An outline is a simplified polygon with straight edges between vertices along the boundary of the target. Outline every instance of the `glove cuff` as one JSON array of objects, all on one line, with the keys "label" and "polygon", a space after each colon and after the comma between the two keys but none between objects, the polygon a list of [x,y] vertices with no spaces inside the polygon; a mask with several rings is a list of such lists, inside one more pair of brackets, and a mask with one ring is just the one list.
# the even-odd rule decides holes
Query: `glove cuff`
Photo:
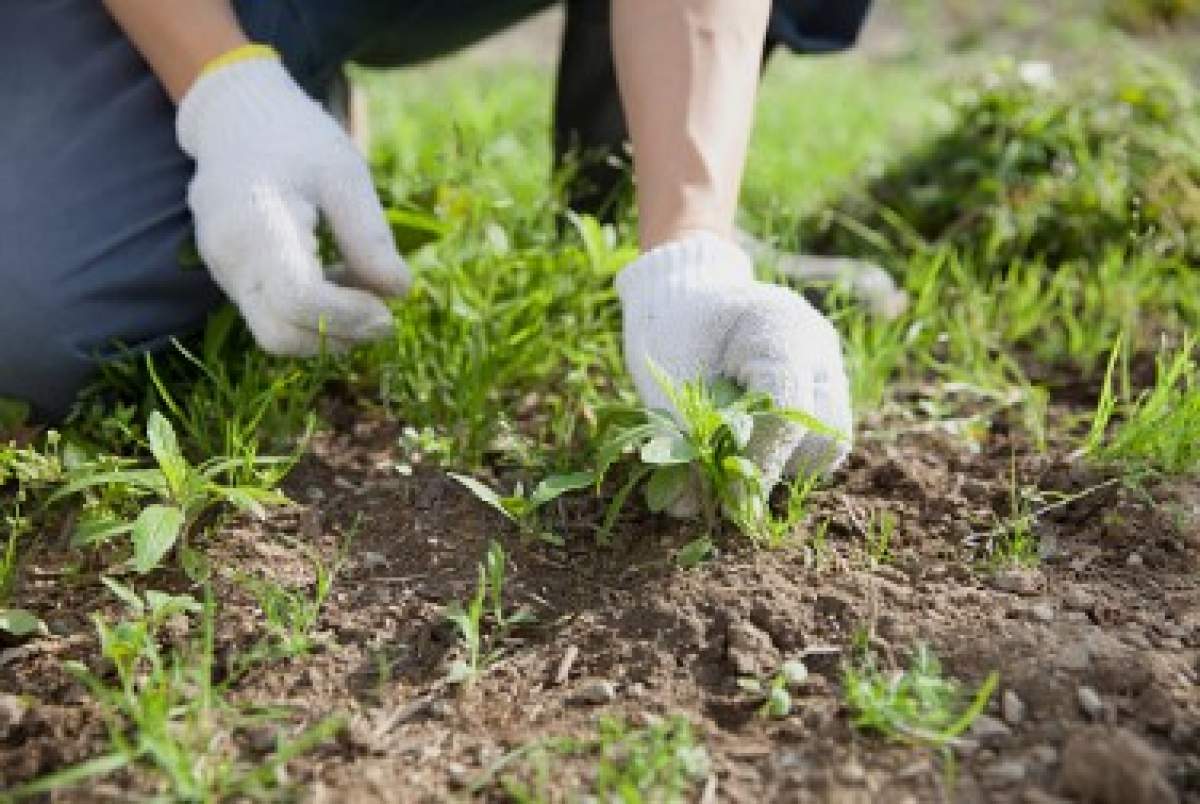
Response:
[{"label": "glove cuff", "polygon": [[205,71],[183,97],[179,105],[176,121],[176,131],[179,143],[184,152],[196,160],[200,151],[214,147],[235,146],[244,139],[247,132],[255,132],[267,127],[278,128],[281,117],[291,117],[287,109],[294,105],[293,97],[309,100],[275,55],[264,54],[257,57],[237,59]]},{"label": "glove cuff", "polygon": [[719,288],[744,286],[754,281],[753,265],[746,253],[732,242],[711,232],[700,231],[652,249],[620,272],[615,280],[616,290],[623,304],[636,300],[655,298],[668,301],[673,297],[687,294],[698,289],[709,291]]}]

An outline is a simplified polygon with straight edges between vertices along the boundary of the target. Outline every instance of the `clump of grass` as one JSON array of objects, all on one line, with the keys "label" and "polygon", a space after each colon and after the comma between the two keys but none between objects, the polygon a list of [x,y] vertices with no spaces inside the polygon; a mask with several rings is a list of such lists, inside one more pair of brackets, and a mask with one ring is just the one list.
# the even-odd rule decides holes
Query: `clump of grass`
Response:
[{"label": "clump of grass", "polygon": [[[1127,358],[1126,338],[1120,338],[1112,350],[1102,390],[1083,451],[1099,463],[1122,467],[1130,475],[1164,474],[1175,475],[1196,472],[1200,467],[1200,375],[1195,356],[1196,338],[1189,334],[1175,350],[1164,348],[1157,357],[1154,385],[1131,398],[1128,390],[1120,397],[1116,388],[1117,372]],[[1122,387],[1130,388],[1127,374]]]},{"label": "clump of grass", "polygon": [[633,253],[617,244],[614,233],[589,219],[575,219],[574,238],[559,244],[542,235],[523,247],[513,242],[497,227],[479,249],[467,249],[462,238],[436,246],[440,251],[419,271],[414,289],[397,309],[394,339],[356,353],[355,366],[362,383],[373,382],[381,401],[419,431],[432,427],[444,447],[440,459],[446,465],[469,470],[482,465],[485,455],[497,453],[536,468],[561,469],[590,430],[597,406],[614,395],[613,377],[622,377],[619,343],[619,313],[612,287],[612,276]]},{"label": "clump of grass", "polygon": [[1001,270],[1016,258],[1043,257],[1049,265],[1077,259],[1095,260],[1112,246],[1166,258],[1194,260],[1200,255],[1200,154],[1197,144],[1197,123],[1200,107],[1187,80],[1162,64],[1140,64],[1126,72],[1078,82],[1035,76],[1013,64],[1001,65],[972,86],[957,84],[950,101],[955,122],[944,136],[890,168],[861,195],[853,195],[806,223],[804,242],[822,253],[864,253],[886,258],[908,254],[934,243],[955,245],[990,270]]},{"label": "clump of grass", "polygon": [[237,574],[234,579],[254,597],[264,617],[267,636],[241,657],[241,664],[246,665],[265,660],[296,657],[306,654],[312,649],[314,632],[338,571],[341,558],[330,566],[314,555],[312,562],[314,577],[312,588],[291,588],[269,579],[245,574]]},{"label": "clump of grass", "polygon": [[852,714],[852,724],[860,730],[874,732],[889,739],[941,748],[963,733],[985,708],[998,683],[998,673],[991,673],[972,695],[956,680],[944,676],[940,663],[928,646],[917,644],[909,667],[904,671],[888,672],[881,669],[872,653],[867,652],[843,668],[843,692]]},{"label": "clump of grass", "polygon": [[644,802],[678,802],[686,800],[689,792],[710,773],[708,752],[697,740],[691,725],[684,717],[675,716],[656,720],[645,726],[634,728],[619,718],[600,717],[595,738],[553,738],[528,744],[504,756],[484,772],[471,786],[472,793],[479,793],[498,783],[508,797],[519,804],[533,804],[551,800],[552,783],[562,784],[562,763],[570,758],[590,761],[589,781],[579,785],[572,793],[599,801]]},{"label": "clump of grass", "polygon": [[1107,0],[1104,8],[1108,19],[1117,26],[1134,33],[1155,33],[1163,30],[1172,29],[1188,23],[1200,23],[1200,0]]},{"label": "clump of grass", "polygon": [[[262,762],[252,762],[241,756],[232,737],[238,729],[277,723],[283,719],[281,712],[245,710],[226,699],[214,678],[214,626],[216,605],[210,592],[202,604],[193,598],[148,591],[141,595],[109,578],[104,580],[112,592],[126,605],[128,617],[113,624],[100,615],[94,616],[102,657],[112,666],[115,682],[79,662],[67,662],[67,669],[83,683],[101,708],[108,729],[109,753],[8,791],[13,801],[73,786],[135,764],[161,778],[160,794],[181,801],[214,801],[248,797],[261,798],[282,793],[286,778],[281,771],[290,760],[330,739],[342,726],[339,718],[329,718],[291,738],[279,737],[275,750]],[[183,646],[166,652],[158,643],[163,625],[175,616],[200,615],[200,633],[189,638]]]},{"label": "clump of grass", "polygon": [[[264,505],[285,502],[286,498],[271,489],[252,485],[228,486],[214,481],[229,468],[246,460],[241,457],[215,457],[193,466],[183,455],[172,426],[165,416],[155,411],[150,416],[146,426],[146,438],[156,465],[142,468],[127,460],[89,462],[75,468],[49,499],[55,501],[97,489],[105,490],[108,496],[83,519],[75,536],[77,542],[97,544],[127,533],[130,539],[133,553],[127,565],[137,573],[147,573],[156,568],[181,538],[185,537],[203,514],[224,502],[260,517],[265,517]],[[141,508],[134,519],[128,520],[120,513],[148,496],[156,501]],[[254,457],[254,464],[286,463],[288,459]]]},{"label": "clump of grass", "polygon": [[445,608],[445,616],[457,629],[464,656],[452,662],[447,678],[450,683],[468,685],[474,682],[484,670],[503,655],[504,641],[516,627],[535,621],[534,613],[521,609],[511,613],[503,602],[507,560],[502,546],[499,542],[491,541],[484,561],[478,566],[478,580],[474,595],[465,605],[455,600]]}]

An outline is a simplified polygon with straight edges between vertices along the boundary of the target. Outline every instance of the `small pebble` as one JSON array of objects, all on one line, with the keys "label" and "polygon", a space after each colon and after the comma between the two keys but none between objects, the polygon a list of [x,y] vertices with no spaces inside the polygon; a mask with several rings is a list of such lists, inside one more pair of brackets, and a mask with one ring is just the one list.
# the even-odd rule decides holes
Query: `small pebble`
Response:
[{"label": "small pebble", "polygon": [[1029,596],[1038,594],[1041,588],[1041,574],[1033,570],[1009,569],[998,571],[993,577],[993,584],[999,590],[1023,596]]},{"label": "small pebble", "polygon": [[1055,611],[1053,606],[1044,603],[1032,606],[1030,610],[1030,614],[1034,620],[1044,623],[1049,623],[1053,621],[1055,617]]},{"label": "small pebble", "polygon": [[982,772],[983,780],[991,786],[1010,786],[1022,782],[1026,775],[1026,765],[1019,760],[1003,760],[984,768]]},{"label": "small pebble", "polygon": [[1038,745],[1030,751],[1030,756],[1033,761],[1042,766],[1050,766],[1055,764],[1058,760],[1058,751],[1054,746],[1048,745]]},{"label": "small pebble", "polygon": [[864,782],[866,778],[866,774],[865,770],[860,763],[852,759],[844,763],[838,770],[838,777],[843,783],[856,785]]},{"label": "small pebble", "polygon": [[1093,720],[1098,720],[1102,717],[1104,710],[1104,704],[1099,694],[1092,687],[1086,686],[1080,686],[1077,691],[1077,696],[1079,705],[1084,714]]},{"label": "small pebble", "polygon": [[0,740],[6,739],[21,726],[28,711],[28,707],[24,701],[17,696],[5,693],[0,693]]},{"label": "small pebble", "polygon": [[617,694],[615,685],[610,681],[602,679],[592,679],[583,682],[573,697],[574,702],[591,705],[602,705],[615,700]]},{"label": "small pebble", "polygon": [[1130,567],[1141,567],[1144,562],[1143,558],[1139,552],[1133,552],[1129,554],[1126,564]]},{"label": "small pebble", "polygon": [[1024,703],[1013,689],[1006,689],[1002,697],[1001,706],[1002,715],[1005,722],[1012,726],[1017,726],[1024,720],[1026,708]]},{"label": "small pebble", "polygon": [[452,785],[457,788],[461,788],[466,787],[469,781],[469,772],[465,765],[457,762],[452,762],[447,765],[446,770]]},{"label": "small pebble", "polygon": [[1073,586],[1068,588],[1063,596],[1062,601],[1065,608],[1072,611],[1086,611],[1092,608],[1093,602],[1092,596],[1079,587]]},{"label": "small pebble", "polygon": [[1002,720],[986,715],[981,715],[976,718],[969,731],[970,737],[983,745],[991,745],[1004,740],[1011,735],[1011,729]]},{"label": "small pebble", "polygon": [[385,555],[379,552],[371,551],[362,551],[359,555],[361,561],[364,568],[371,569],[384,566],[388,563]]}]

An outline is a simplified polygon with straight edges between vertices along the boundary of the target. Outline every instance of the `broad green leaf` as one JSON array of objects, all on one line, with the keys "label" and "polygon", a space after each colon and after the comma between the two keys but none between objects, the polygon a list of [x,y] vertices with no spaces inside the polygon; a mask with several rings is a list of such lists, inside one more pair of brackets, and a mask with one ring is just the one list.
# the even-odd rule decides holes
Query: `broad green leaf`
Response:
[{"label": "broad green leaf", "polygon": [[502,514],[510,520],[514,518],[502,498],[494,491],[484,484],[470,477],[454,473],[448,473],[451,477],[471,491],[476,497]]},{"label": "broad green leaf", "polygon": [[787,716],[791,710],[791,698],[787,690],[781,687],[773,687],[770,691],[766,705],[768,713],[772,716],[779,718]]},{"label": "broad green leaf", "polygon": [[686,464],[696,459],[698,454],[692,444],[681,436],[676,434],[657,436],[645,444],[640,451],[641,459],[644,463],[656,465]]},{"label": "broad green leaf", "polygon": [[553,475],[542,480],[533,491],[528,500],[534,508],[539,508],[549,502],[565,493],[586,488],[592,485],[597,480],[593,472],[577,472],[568,474]]},{"label": "broad green leaf", "polygon": [[267,514],[265,509],[257,494],[253,490],[239,487],[217,487],[215,490],[220,496],[243,512],[248,514],[259,520],[265,519]]},{"label": "broad green leaf", "polygon": [[755,483],[761,482],[761,472],[753,462],[746,458],[734,455],[725,457],[720,464],[723,471],[735,477]]},{"label": "broad green leaf", "polygon": [[145,607],[140,597],[130,588],[124,585],[112,578],[106,576],[102,576],[101,581],[112,593],[134,613],[139,616],[144,613]]},{"label": "broad green leaf", "polygon": [[651,424],[642,424],[619,430],[606,440],[598,449],[596,459],[595,479],[598,484],[606,474],[609,468],[630,448],[651,438],[658,432],[658,428]]},{"label": "broad green leaf", "polygon": [[189,467],[180,450],[174,430],[168,419],[156,410],[151,413],[147,423],[147,436],[150,450],[159,466],[174,497],[182,489],[189,470]]},{"label": "broad green leaf", "polygon": [[91,546],[108,542],[116,536],[132,531],[133,523],[114,518],[109,515],[90,518],[81,518],[78,522],[72,535],[71,544],[76,547]]},{"label": "broad green leaf", "polygon": [[184,513],[178,507],[162,505],[151,505],[144,509],[135,522],[132,534],[134,549],[133,565],[136,572],[143,574],[156,568],[178,539],[184,520]]},{"label": "broad green leaf", "polygon": [[723,409],[735,404],[745,394],[738,384],[725,377],[718,377],[709,384],[709,395],[715,407]]},{"label": "broad green leaf", "polygon": [[144,492],[153,493],[166,498],[170,493],[163,473],[157,469],[119,469],[117,470],[87,474],[85,469],[78,475],[56,490],[49,498],[48,502],[55,502],[89,488],[112,485],[121,485]]},{"label": "broad green leaf", "polygon": [[43,632],[46,626],[32,613],[23,609],[0,609],[0,630],[17,637],[23,637]]},{"label": "broad green leaf", "polygon": [[671,464],[657,467],[651,474],[644,491],[647,506],[651,512],[658,513],[665,510],[678,500],[687,489],[692,473],[690,465],[686,464]]},{"label": "broad green leaf", "polygon": [[692,568],[713,557],[716,551],[716,546],[709,538],[703,537],[692,541],[680,548],[675,555],[676,564],[686,569]]}]

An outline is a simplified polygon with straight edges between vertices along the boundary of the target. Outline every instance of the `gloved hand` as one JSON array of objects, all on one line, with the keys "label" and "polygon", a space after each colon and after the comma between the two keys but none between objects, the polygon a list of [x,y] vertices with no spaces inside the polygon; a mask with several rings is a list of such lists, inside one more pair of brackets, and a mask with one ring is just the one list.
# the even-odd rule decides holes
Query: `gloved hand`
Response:
[{"label": "gloved hand", "polygon": [[[327,348],[340,351],[359,341],[379,338],[391,332],[393,318],[383,298],[405,293],[411,282],[409,270],[397,251],[365,162],[336,122],[294,82],[276,56],[268,53],[215,67],[201,76],[180,101],[176,133],[183,150],[196,161],[196,172],[187,194],[195,222],[198,249],[216,283],[237,306],[260,346],[271,353],[300,356],[318,353],[324,332]],[[326,279],[317,251],[318,210],[325,215],[345,260],[345,286]]]},{"label": "gloved hand", "polygon": [[[648,252],[617,275],[616,286],[623,310],[625,359],[643,404],[675,412],[650,367],[651,361],[674,383],[724,377],[747,389],[765,392],[781,407],[801,410],[847,436],[842,442],[807,430],[798,424],[777,420],[757,424],[746,454],[758,466],[769,489],[785,472],[806,474],[834,470],[850,452],[852,413],[839,336],[831,324],[798,294],[784,287],[755,281],[749,257],[733,243],[709,232],[696,232]],[[673,514],[686,515],[691,505],[673,506]]]}]

